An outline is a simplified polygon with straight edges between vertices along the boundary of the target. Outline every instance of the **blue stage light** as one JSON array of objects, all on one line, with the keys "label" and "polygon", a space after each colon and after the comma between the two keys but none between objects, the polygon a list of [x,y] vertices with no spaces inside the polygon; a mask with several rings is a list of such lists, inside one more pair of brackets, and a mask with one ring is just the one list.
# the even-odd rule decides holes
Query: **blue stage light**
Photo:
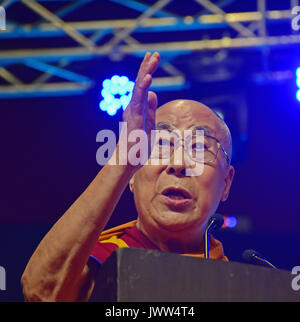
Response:
[{"label": "blue stage light", "polygon": [[101,91],[102,99],[99,104],[100,109],[108,113],[108,115],[112,116],[116,114],[118,110],[122,107],[123,110],[125,110],[131,99],[132,93],[134,86],[134,82],[130,81],[127,76],[114,75],[111,79],[105,79],[102,84],[103,87]]},{"label": "blue stage light", "polygon": [[298,89],[296,95],[297,100],[300,102],[300,68],[299,66],[296,70],[296,82]]},{"label": "blue stage light", "polygon": [[300,89],[299,89],[296,94],[296,97],[299,102],[300,102]]},{"label": "blue stage light", "polygon": [[104,100],[101,100],[99,104],[99,106],[102,111],[106,111],[108,107],[108,103]]},{"label": "blue stage light", "polygon": [[228,228],[235,228],[237,225],[237,218],[233,216],[228,216],[230,217],[225,217],[224,220],[224,226]]},{"label": "blue stage light", "polygon": [[110,88],[111,84],[111,80],[109,79],[105,79],[102,84],[104,89],[105,87],[106,89]]},{"label": "blue stage light", "polygon": [[116,109],[112,106],[111,105],[106,109],[108,110],[106,110],[109,115],[112,116],[116,114],[117,110],[118,109]]}]

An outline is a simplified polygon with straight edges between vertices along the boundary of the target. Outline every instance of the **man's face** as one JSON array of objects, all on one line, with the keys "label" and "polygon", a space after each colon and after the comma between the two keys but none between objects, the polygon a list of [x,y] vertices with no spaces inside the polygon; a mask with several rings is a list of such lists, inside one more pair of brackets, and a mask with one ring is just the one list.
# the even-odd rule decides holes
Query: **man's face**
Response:
[{"label": "man's face", "polygon": [[[138,228],[149,237],[161,234],[167,238],[183,239],[188,238],[194,239],[202,238],[208,219],[216,210],[220,201],[227,199],[234,172],[233,167],[228,165],[222,151],[220,150],[214,163],[204,164],[204,169],[202,174],[198,176],[184,176],[185,170],[189,166],[185,163],[176,166],[172,161],[167,165],[146,165],[137,171],[130,183],[130,187],[133,192],[138,213]],[[211,136],[217,138],[226,150],[226,132],[222,123],[210,109],[197,102],[186,100],[177,100],[166,104],[157,110],[156,121],[166,123],[180,131],[183,139],[183,131],[190,129],[194,126],[202,126],[208,128]]]}]

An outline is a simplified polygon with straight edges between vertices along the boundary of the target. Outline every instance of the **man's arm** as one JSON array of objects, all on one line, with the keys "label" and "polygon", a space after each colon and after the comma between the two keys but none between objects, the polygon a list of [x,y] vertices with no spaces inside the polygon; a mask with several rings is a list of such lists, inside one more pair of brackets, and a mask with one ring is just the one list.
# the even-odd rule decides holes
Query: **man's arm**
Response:
[{"label": "man's arm", "polygon": [[127,171],[119,167],[106,165],[103,168],[85,191],[58,221],[43,239],[31,258],[26,268],[22,277],[22,282],[24,294],[27,300],[54,301],[64,300],[71,301],[77,299],[79,288],[83,283],[83,278],[89,274],[89,269],[85,266],[88,260],[90,254],[100,234],[104,228],[131,176]]},{"label": "man's arm", "polygon": [[[88,187],[45,236],[37,248],[26,267],[21,280],[24,294],[27,301],[75,301],[79,299],[87,299],[93,287],[93,272],[87,263],[91,252],[112,213],[131,177],[137,171],[138,166],[125,165],[123,166],[106,164]],[[153,54],[147,53],[140,67],[131,101],[123,115],[123,121],[128,123],[128,133],[135,129],[144,129],[150,137],[150,131],[155,127],[155,112],[157,104],[156,95],[152,92],[148,92],[152,77],[160,58],[158,53]],[[115,151],[118,156],[118,146]],[[128,144],[128,151],[132,147]]]}]

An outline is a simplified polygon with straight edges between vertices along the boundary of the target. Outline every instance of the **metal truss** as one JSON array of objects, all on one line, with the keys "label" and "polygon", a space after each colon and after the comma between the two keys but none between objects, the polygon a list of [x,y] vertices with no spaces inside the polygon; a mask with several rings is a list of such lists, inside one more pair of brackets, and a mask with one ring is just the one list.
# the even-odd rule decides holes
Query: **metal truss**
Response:
[{"label": "metal truss", "polygon": [[[277,46],[300,45],[300,32],[292,31],[292,20],[295,16],[292,12],[292,8],[298,5],[298,0],[286,0],[286,9],[267,10],[267,2],[273,0],[252,0],[255,6],[254,11],[225,12],[227,5],[237,1],[243,9],[243,1],[239,0],[185,0],[185,3],[191,2],[199,8],[187,15],[168,7],[177,0],[160,0],[148,3],[136,0],[47,0],[4,0],[0,5],[6,12],[6,30],[0,30],[0,98],[11,98],[29,96],[72,95],[82,93],[92,87],[97,80],[89,75],[83,75],[74,69],[72,63],[78,61],[89,61],[96,58],[109,57],[112,61],[116,60],[120,61],[130,55],[139,59],[148,51],[159,51],[163,57],[161,66],[164,76],[154,78],[152,88],[156,90],[171,90],[185,88],[188,83],[188,75],[176,66],[174,59],[179,56],[210,51],[215,53],[237,49],[244,50],[254,48],[261,50]],[[87,17],[84,21],[72,20],[72,15],[92,4],[97,4],[99,9],[108,1],[122,9],[133,10],[137,18],[131,19],[108,17],[104,20],[92,20]],[[39,41],[43,39],[57,39],[65,38],[67,46],[43,46],[31,48],[23,48],[18,44],[18,40]],[[29,9],[35,14],[32,22],[22,23],[10,20],[10,13],[13,13],[17,5]],[[13,71],[15,65],[20,65],[29,73],[33,71],[41,73],[29,82],[15,75]],[[274,24],[282,24],[288,32],[275,34],[269,32]],[[155,35],[156,42],[147,41],[149,35]],[[50,9],[53,2],[57,4],[55,10]],[[190,35],[195,35],[194,39],[190,39]],[[13,44],[12,50],[8,44]],[[171,33],[177,37],[170,37]]]}]

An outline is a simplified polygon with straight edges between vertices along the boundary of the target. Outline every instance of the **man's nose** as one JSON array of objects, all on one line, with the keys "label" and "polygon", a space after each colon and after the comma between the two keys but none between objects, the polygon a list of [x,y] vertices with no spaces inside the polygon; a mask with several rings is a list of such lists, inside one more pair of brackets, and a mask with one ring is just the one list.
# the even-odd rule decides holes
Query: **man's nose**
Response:
[{"label": "man's nose", "polygon": [[171,174],[175,175],[179,177],[185,177],[186,175],[186,167],[183,165],[177,165],[172,164],[168,165],[168,166],[166,170],[167,174]]},{"label": "man's nose", "polygon": [[170,161],[168,166],[167,167],[166,171],[168,174],[172,174],[178,176],[186,176],[186,170],[188,166],[185,159],[185,152],[183,147],[182,146],[175,150],[174,152],[169,161]]}]

